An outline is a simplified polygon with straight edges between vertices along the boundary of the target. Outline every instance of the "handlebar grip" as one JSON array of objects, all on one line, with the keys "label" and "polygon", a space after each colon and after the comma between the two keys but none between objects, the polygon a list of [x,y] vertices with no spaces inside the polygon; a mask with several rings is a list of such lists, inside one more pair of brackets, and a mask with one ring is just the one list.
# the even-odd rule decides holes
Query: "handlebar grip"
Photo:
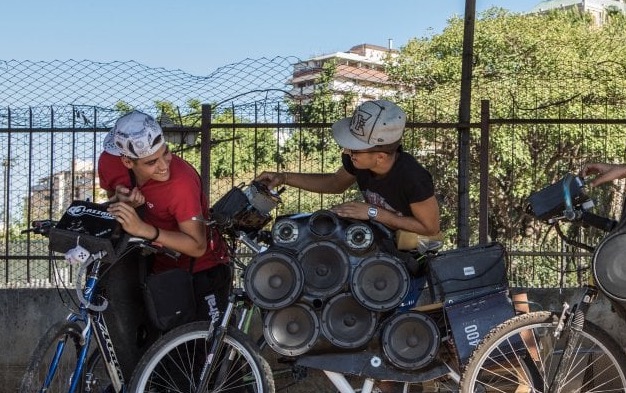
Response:
[{"label": "handlebar grip", "polygon": [[617,225],[617,221],[604,217],[585,211],[583,211],[580,219],[585,223],[593,227],[604,231],[609,232]]}]

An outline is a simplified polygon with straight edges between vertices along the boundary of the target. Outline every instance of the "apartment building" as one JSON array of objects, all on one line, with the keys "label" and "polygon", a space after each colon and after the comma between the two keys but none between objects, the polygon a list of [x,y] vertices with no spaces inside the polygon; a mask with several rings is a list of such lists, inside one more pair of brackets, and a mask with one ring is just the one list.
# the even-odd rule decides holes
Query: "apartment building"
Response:
[{"label": "apartment building", "polygon": [[68,170],[56,172],[52,176],[40,179],[38,183],[32,187],[31,194],[26,206],[30,205],[31,220],[48,219],[50,218],[58,220],[73,200],[93,200],[97,202],[101,202],[106,201],[106,194],[99,186],[99,180],[91,162],[81,161],[75,161],[73,164],[73,171]]},{"label": "apartment building", "polygon": [[392,41],[388,40],[390,44],[386,47],[369,44],[362,44],[355,46],[344,52],[338,52],[316,56],[295,64],[291,78],[287,83],[292,86],[290,92],[293,98],[305,104],[312,96],[319,84],[320,78],[324,65],[329,62],[334,62],[336,66],[336,71],[327,88],[333,93],[333,99],[338,100],[349,94],[353,97],[356,93],[355,104],[368,100],[389,96],[406,89],[402,86],[391,81],[385,71],[385,61],[390,60],[397,56],[399,51],[393,48]]}]

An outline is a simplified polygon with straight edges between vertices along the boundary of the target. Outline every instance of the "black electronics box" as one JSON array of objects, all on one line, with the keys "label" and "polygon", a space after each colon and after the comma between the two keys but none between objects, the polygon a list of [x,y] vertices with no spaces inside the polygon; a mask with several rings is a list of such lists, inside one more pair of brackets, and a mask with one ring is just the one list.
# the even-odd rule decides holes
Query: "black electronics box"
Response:
[{"label": "black electronics box", "polygon": [[538,191],[531,194],[528,199],[527,213],[541,220],[547,220],[554,217],[563,216],[565,209],[565,193],[568,188],[573,205],[578,205],[590,199],[584,192],[584,182],[580,177],[568,174],[557,182],[550,185]]},{"label": "black electronics box", "polygon": [[467,247],[441,252],[429,260],[429,278],[432,295],[435,301],[442,301],[446,304],[453,304],[503,290],[508,289],[506,252],[503,245],[497,242]]},{"label": "black electronics box", "polygon": [[107,210],[108,203],[102,204],[75,199],[67,209],[55,227],[51,229],[49,246],[50,250],[64,253],[73,248],[78,244],[85,248],[92,253],[106,250],[108,258],[115,258],[125,246],[127,238],[120,224]]},{"label": "black electronics box", "polygon": [[444,307],[450,325],[455,347],[459,361],[462,366],[466,364],[476,347],[490,330],[499,324],[515,316],[515,310],[507,290],[494,293],[470,301],[453,304],[449,306]]}]

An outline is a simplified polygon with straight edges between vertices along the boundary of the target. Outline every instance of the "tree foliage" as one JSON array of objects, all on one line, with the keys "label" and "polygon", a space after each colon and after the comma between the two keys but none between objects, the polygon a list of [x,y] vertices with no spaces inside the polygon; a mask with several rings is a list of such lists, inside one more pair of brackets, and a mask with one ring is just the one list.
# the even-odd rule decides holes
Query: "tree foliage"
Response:
[{"label": "tree foliage", "polygon": [[[623,118],[626,99],[626,20],[621,13],[612,13],[602,27],[596,26],[588,14],[557,11],[541,15],[513,14],[498,8],[492,8],[479,15],[475,24],[472,91],[472,122],[480,122],[481,100],[489,100],[492,118],[556,119],[603,118]],[[583,162],[591,161],[624,161],[624,131],[619,127],[603,124],[569,124],[529,123],[529,126],[514,125],[492,126],[490,138],[489,216],[491,239],[518,245],[523,243],[536,244],[544,241],[545,228],[524,214],[526,199],[531,192],[558,179],[566,172],[578,172]],[[464,19],[452,18],[442,33],[431,37],[414,39],[401,49],[400,56],[387,66],[393,80],[411,87],[416,93],[406,101],[407,106],[420,108],[414,112],[438,121],[456,121],[457,113],[461,71]],[[434,166],[438,158],[426,156],[423,160],[433,168],[439,193],[454,196],[457,186],[456,168]],[[479,147],[478,133],[472,133],[470,188],[472,205],[477,208]],[[447,162],[457,161],[457,149],[450,146],[436,151],[449,156]],[[612,196],[598,192],[601,200],[608,201],[600,213],[607,213],[614,205]],[[436,135],[424,133],[430,144],[439,144]],[[472,216],[472,228],[476,228],[476,217]]]}]

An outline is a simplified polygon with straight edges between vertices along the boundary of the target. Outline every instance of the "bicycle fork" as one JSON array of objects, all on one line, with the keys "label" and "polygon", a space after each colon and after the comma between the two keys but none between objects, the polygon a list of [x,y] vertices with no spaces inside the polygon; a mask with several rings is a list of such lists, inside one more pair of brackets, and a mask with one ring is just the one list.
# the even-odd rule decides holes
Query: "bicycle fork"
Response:
[{"label": "bicycle fork", "polygon": [[555,348],[561,347],[561,342],[563,350],[559,360],[553,377],[547,390],[548,393],[560,392],[563,387],[567,385],[565,381],[570,368],[571,360],[580,341],[580,333],[582,332],[586,315],[591,304],[597,296],[597,289],[591,286],[587,286],[580,302],[576,303],[570,312],[568,303],[564,303],[563,310],[556,329],[554,335],[557,340],[557,344]]},{"label": "bicycle fork", "polygon": [[[218,325],[220,317],[220,312],[216,307],[215,297],[212,293],[205,298],[209,307],[209,313],[211,322],[209,334],[207,336],[207,341],[210,340],[210,349],[207,354],[200,376],[196,392],[204,392],[208,390],[209,381],[215,373],[215,366],[217,362],[217,358],[222,350],[224,337],[226,335],[230,320],[233,314],[236,301],[238,294],[230,294],[229,301],[220,324]],[[228,369],[233,359],[232,354],[227,354],[220,363],[220,368],[214,380],[215,386],[220,386],[224,381]]]}]

